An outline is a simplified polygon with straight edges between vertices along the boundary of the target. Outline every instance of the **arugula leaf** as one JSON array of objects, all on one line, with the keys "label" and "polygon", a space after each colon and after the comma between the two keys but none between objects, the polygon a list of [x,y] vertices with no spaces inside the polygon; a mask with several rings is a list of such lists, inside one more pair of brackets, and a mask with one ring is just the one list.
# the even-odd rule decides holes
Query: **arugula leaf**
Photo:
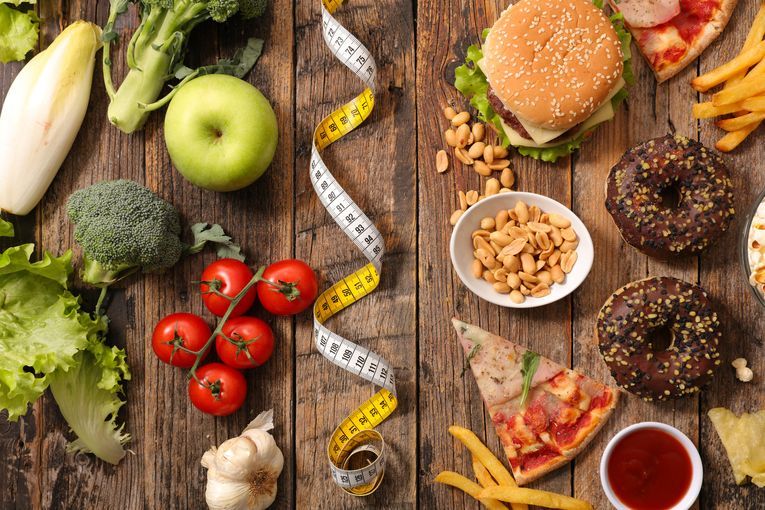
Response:
[{"label": "arugula leaf", "polygon": [[36,47],[38,42],[39,20],[34,11],[24,12],[11,8],[5,3],[0,3],[0,62],[5,63],[23,60],[27,53]]},{"label": "arugula leaf", "polygon": [[521,393],[520,407],[524,406],[528,398],[533,378],[538,368],[540,362],[541,356],[533,351],[527,350],[523,355],[521,372],[523,377],[522,394]]},{"label": "arugula leaf", "polygon": [[[478,117],[485,122],[493,124],[498,134],[501,144],[507,147],[509,142],[501,123],[501,119],[492,108],[487,96],[488,84],[486,77],[476,64],[484,57],[482,51],[477,45],[472,45],[468,48],[465,64],[455,69],[455,81],[454,86],[466,97],[470,99],[470,103],[479,113]],[[520,146],[516,148],[521,155],[552,163],[578,150],[589,137],[597,126],[593,126],[590,130],[560,144],[551,147],[541,148]],[[621,43],[624,61],[623,72],[623,78],[628,85],[632,85],[636,82],[631,63],[632,56],[630,48],[632,37],[623,24],[623,16],[620,12],[611,16],[610,20]],[[615,110],[628,97],[627,86],[614,95],[611,101]],[[593,0],[594,4],[600,9],[604,9],[604,2],[600,0]],[[488,35],[489,29],[485,29],[482,33],[482,40]]]},{"label": "arugula leaf", "polygon": [[231,237],[226,234],[221,226],[217,224],[210,225],[206,223],[199,223],[192,225],[191,229],[194,236],[194,244],[186,249],[189,254],[199,253],[209,241],[217,245],[217,255],[221,258],[232,258],[240,261],[244,261],[245,257],[241,252],[241,247],[233,242]]},{"label": "arugula leaf", "polygon": [[482,344],[475,344],[468,354],[462,371],[460,375],[461,378],[470,366],[470,363],[474,357],[475,357],[482,346]]},{"label": "arugula leaf", "polygon": [[0,237],[13,237],[15,233],[14,228],[12,224],[0,218]]}]

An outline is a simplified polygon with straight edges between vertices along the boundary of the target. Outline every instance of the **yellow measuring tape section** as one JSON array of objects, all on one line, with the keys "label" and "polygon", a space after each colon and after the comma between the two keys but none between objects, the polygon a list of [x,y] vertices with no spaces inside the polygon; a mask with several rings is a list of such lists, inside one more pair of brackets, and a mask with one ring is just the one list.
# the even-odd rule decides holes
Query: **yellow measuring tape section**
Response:
[{"label": "yellow measuring tape section", "polygon": [[323,324],[330,318],[375,290],[380,281],[381,260],[384,252],[383,239],[374,224],[346,193],[330,173],[320,156],[321,151],[358,127],[370,116],[375,104],[374,92],[376,65],[372,56],[363,44],[331,16],[342,4],[342,0],[322,0],[322,30],[325,43],[335,57],[356,74],[367,86],[362,93],[323,119],[315,129],[311,159],[311,180],[316,192],[327,211],[345,233],[364,254],[369,263],[352,274],[348,275],[321,294],[314,305],[314,334],[317,347],[323,356],[340,367],[382,388],[347,417],[333,432],[327,450],[333,481],[348,493],[358,496],[368,495],[375,491],[382,481],[386,459],[385,445],[381,435],[374,429],[397,408],[393,370],[383,357],[332,332]]},{"label": "yellow measuring tape section", "polygon": [[323,119],[316,130],[315,142],[318,149],[321,150],[338,140],[353,130],[364,122],[370,115],[374,106],[374,96],[371,89],[367,88],[355,98]]}]

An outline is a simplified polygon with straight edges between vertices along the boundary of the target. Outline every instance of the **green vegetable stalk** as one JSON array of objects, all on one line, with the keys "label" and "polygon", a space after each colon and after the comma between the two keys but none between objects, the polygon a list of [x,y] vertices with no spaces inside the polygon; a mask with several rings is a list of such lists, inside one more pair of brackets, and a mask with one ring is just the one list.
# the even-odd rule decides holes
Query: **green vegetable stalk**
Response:
[{"label": "green vegetable stalk", "polygon": [[[119,38],[113,27],[118,16],[127,10],[129,0],[111,0],[109,17],[104,28],[103,72],[106,90],[111,101],[107,112],[109,121],[125,133],[131,133],[141,128],[151,112],[166,104],[178,88],[197,76],[217,73],[230,74],[241,78],[254,66],[262,48],[262,40],[250,39],[246,48],[239,51],[232,59],[219,61],[216,65],[206,66],[193,70],[183,66],[183,59],[189,35],[198,24],[209,19],[222,23],[239,13],[244,20],[263,15],[268,0],[140,0],[141,23],[134,33],[127,47],[127,60],[129,71],[119,88],[115,89],[111,74],[111,42]],[[165,83],[174,78],[182,80],[164,98],[158,99]]]}]

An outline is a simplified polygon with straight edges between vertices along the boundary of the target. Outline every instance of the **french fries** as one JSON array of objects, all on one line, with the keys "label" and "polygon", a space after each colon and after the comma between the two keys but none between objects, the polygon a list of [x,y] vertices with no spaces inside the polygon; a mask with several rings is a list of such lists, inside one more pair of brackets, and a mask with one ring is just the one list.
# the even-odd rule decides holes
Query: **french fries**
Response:
[{"label": "french fries", "polygon": [[750,49],[743,52],[732,60],[713,70],[692,80],[692,85],[694,89],[700,92],[705,92],[735,76],[740,72],[745,70],[762,61],[765,56],[765,41],[762,41]]},{"label": "french fries", "polygon": [[473,456],[472,461],[472,465],[474,472],[476,478],[483,488],[493,486],[497,486],[497,483],[486,468],[480,461],[477,457]]},{"label": "french fries", "polygon": [[481,502],[483,506],[491,510],[506,508],[502,502],[510,503],[513,510],[527,510],[529,505],[562,510],[593,510],[588,502],[567,496],[539,490],[518,487],[510,473],[472,431],[458,426],[451,426],[448,431],[472,452],[472,465],[475,476],[479,484],[455,472],[443,471],[436,476],[435,481],[458,488]]},{"label": "french fries", "polygon": [[[488,471],[491,475],[500,485],[517,487],[515,480],[507,469],[503,465],[471,430],[454,425],[449,428],[449,433],[460,441],[472,454]],[[523,504],[512,504],[512,510],[527,510],[527,506]]]},{"label": "french fries", "polygon": [[716,125],[720,128],[728,132],[737,131],[747,128],[750,124],[758,123],[765,119],[765,112],[754,112],[732,118],[718,121]]},{"label": "french fries", "polygon": [[731,151],[741,144],[765,119],[765,39],[765,1],[763,1],[751,27],[740,53],[733,59],[717,68],[694,79],[691,84],[694,89],[700,92],[707,92],[719,85],[723,85],[722,89],[712,95],[711,100],[693,105],[693,117],[697,119],[705,119],[731,115],[715,122],[716,126],[729,132],[715,144],[717,149],[724,152]]},{"label": "french fries", "polygon": [[501,486],[484,488],[479,494],[479,498],[488,498],[508,502],[517,502],[549,508],[564,510],[592,510],[593,508],[591,504],[585,501],[545,491],[524,488]]},{"label": "french fries", "polygon": [[481,502],[483,506],[489,510],[507,510],[503,504],[495,499],[487,498],[481,498],[480,494],[483,489],[480,485],[455,472],[449,471],[442,471],[436,476],[435,481],[441,483],[452,486],[461,490]]},{"label": "french fries", "polygon": [[508,470],[504,466],[491,452],[471,430],[454,425],[448,428],[450,434],[459,440],[488,470],[494,478],[500,485],[517,486],[514,479]]}]

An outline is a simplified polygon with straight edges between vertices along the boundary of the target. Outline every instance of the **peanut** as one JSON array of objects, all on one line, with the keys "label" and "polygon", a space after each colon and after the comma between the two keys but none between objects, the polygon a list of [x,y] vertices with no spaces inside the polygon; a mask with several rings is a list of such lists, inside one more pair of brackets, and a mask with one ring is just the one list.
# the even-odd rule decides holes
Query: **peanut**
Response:
[{"label": "peanut", "polygon": [[436,155],[436,168],[438,173],[442,173],[446,171],[449,165],[448,156],[445,150],[439,150]]}]

